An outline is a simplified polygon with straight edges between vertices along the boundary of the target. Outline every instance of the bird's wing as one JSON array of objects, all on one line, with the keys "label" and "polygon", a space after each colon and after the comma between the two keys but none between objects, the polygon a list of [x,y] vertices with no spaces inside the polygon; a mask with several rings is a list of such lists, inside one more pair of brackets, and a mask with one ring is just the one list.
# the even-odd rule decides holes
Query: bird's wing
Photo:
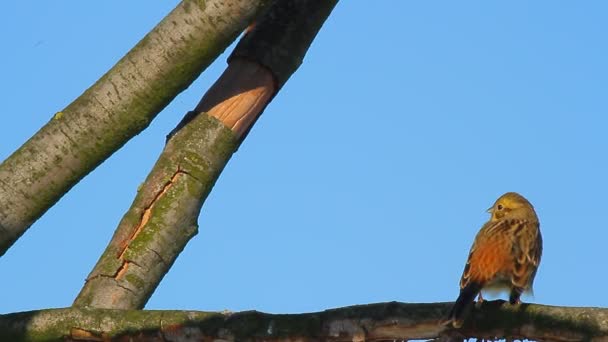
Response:
[{"label": "bird's wing", "polygon": [[513,260],[513,268],[511,281],[514,286],[531,291],[534,278],[539,265],[542,253],[542,237],[540,231],[538,222],[523,220],[514,220],[511,225],[513,240],[512,248]]},{"label": "bird's wing", "polygon": [[509,227],[508,223],[504,220],[487,222],[478,233],[472,246],[461,278],[460,285],[461,289],[466,287],[473,282],[483,287],[487,283],[503,272],[512,259],[511,254],[511,240],[508,235]]}]

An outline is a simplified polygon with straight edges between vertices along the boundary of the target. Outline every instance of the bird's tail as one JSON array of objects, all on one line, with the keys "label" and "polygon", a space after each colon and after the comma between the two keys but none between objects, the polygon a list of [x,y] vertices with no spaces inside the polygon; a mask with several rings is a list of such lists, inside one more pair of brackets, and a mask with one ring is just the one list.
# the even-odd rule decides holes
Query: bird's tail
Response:
[{"label": "bird's tail", "polygon": [[462,326],[465,317],[464,316],[468,310],[474,299],[477,295],[481,289],[481,285],[472,281],[468,285],[461,289],[460,293],[451,310],[445,323],[446,325],[451,324],[454,328],[458,328]]}]

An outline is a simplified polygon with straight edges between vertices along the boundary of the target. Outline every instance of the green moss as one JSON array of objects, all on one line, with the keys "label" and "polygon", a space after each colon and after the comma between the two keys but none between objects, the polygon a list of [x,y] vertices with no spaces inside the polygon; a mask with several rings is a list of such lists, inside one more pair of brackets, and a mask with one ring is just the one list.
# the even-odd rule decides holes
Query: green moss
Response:
[{"label": "green moss", "polygon": [[[70,332],[70,328],[71,328],[67,322],[62,322],[51,327],[47,329],[41,330],[37,330],[33,329],[29,330],[29,333],[25,335],[23,341],[59,341],[58,337]],[[1,339],[4,341],[19,341],[12,339]]]},{"label": "green moss", "polygon": [[144,280],[137,276],[131,273],[130,273],[125,276],[125,280],[129,282],[130,284],[139,289],[143,289],[145,285],[145,284]]},{"label": "green moss", "polygon": [[187,171],[191,176],[195,178],[200,182],[208,182],[209,174],[209,165],[208,161],[204,158],[202,158],[198,152],[187,149],[180,152],[181,163],[180,167]]},{"label": "green moss", "polygon": [[114,248],[107,248],[101,258],[101,261],[96,265],[95,270],[97,274],[102,274],[107,276],[111,276],[115,274],[122,264],[122,260],[117,258],[119,251]]},{"label": "green moss", "polygon": [[150,247],[150,243],[154,238],[156,234],[157,226],[148,224],[141,228],[143,229],[139,233],[134,239],[130,241],[129,246],[124,255],[124,259],[132,260],[146,253],[147,249]]},{"label": "green moss", "polygon": [[77,301],[73,302],[73,306],[77,308],[80,307],[85,307],[90,305],[93,301],[95,297],[94,293],[89,289],[87,292],[87,288],[85,288],[85,290],[80,292],[77,297]]}]

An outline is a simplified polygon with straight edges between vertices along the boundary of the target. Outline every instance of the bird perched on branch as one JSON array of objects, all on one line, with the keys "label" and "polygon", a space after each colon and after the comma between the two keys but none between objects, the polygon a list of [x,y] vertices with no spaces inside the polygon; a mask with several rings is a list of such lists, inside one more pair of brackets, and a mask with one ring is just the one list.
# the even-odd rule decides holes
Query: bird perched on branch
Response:
[{"label": "bird perched on branch", "polygon": [[445,323],[457,328],[462,326],[466,313],[477,295],[479,302],[483,301],[481,290],[505,291],[509,292],[509,303],[514,304],[520,303],[520,296],[525,291],[532,292],[533,281],[540,262],[542,251],[542,239],[539,227],[539,221],[531,203],[522,196],[514,192],[510,192],[501,196],[488,211],[491,215],[490,220],[484,224],[478,233],[472,246],[460,282],[460,293]]}]

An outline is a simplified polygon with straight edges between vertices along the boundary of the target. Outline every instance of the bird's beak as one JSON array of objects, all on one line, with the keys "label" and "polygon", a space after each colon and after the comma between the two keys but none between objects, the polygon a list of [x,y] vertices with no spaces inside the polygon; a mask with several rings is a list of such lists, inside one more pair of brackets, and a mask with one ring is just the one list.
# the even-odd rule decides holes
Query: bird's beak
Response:
[{"label": "bird's beak", "polygon": [[488,213],[492,213],[493,207],[493,206],[489,208],[485,211]]}]

